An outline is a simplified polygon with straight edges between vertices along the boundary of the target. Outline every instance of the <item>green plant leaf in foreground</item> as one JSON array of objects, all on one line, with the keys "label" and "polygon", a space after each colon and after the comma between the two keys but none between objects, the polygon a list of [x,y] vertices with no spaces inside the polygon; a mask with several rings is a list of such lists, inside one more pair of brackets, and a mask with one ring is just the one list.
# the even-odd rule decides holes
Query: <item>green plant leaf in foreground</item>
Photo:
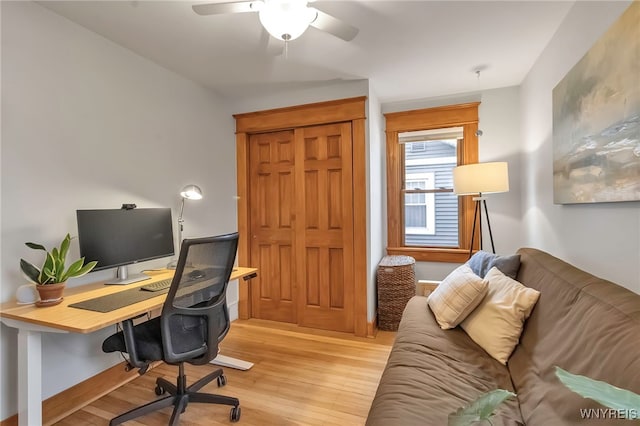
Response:
[{"label": "green plant leaf in foreground", "polygon": [[493,414],[496,408],[506,400],[517,395],[509,391],[501,389],[497,389],[481,395],[467,406],[459,409],[454,413],[451,413],[448,418],[448,426],[465,426],[473,424],[474,422],[488,420]]},{"label": "green plant leaf in foreground", "polygon": [[592,399],[609,408],[620,410],[635,410],[640,413],[640,395],[634,393],[630,391],[616,387],[605,382],[599,381],[582,376],[573,374],[566,371],[559,367],[556,367],[556,375],[563,384],[572,391],[586,398]]}]

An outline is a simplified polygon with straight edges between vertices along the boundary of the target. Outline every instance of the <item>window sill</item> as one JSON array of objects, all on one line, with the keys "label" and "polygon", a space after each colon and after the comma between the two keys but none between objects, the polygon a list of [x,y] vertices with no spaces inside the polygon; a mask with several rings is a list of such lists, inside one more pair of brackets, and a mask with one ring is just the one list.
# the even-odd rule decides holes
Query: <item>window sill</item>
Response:
[{"label": "window sill", "polygon": [[427,248],[421,247],[387,247],[387,255],[404,255],[413,257],[417,261],[443,262],[454,263],[465,263],[469,258],[469,253],[468,249]]}]

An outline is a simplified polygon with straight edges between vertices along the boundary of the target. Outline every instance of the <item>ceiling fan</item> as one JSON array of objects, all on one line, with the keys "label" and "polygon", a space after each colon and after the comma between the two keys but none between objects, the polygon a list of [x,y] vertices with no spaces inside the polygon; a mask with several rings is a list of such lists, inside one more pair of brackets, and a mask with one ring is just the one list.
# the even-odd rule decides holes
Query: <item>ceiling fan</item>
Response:
[{"label": "ceiling fan", "polygon": [[256,0],[254,1],[241,1],[192,5],[193,11],[200,15],[228,14],[250,12],[258,12],[260,21],[264,27],[273,37],[286,42],[297,38],[304,33],[310,25],[346,41],[351,41],[358,33],[358,29],[328,14],[308,5],[312,0]]}]

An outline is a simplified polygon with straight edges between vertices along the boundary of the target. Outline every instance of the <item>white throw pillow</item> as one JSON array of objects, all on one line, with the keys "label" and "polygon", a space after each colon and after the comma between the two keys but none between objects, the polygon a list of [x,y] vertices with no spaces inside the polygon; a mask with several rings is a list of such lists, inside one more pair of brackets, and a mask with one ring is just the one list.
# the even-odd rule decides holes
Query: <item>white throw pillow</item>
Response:
[{"label": "white throw pillow", "polygon": [[529,316],[539,297],[540,293],[536,290],[526,287],[520,283],[506,276],[494,266],[485,277],[489,284],[487,294],[475,310],[460,324],[470,337],[490,355],[501,363],[505,364],[518,343],[522,332],[524,322]]},{"label": "white throw pillow", "polygon": [[488,282],[474,274],[470,267],[465,264],[457,268],[446,277],[429,296],[428,305],[433,312],[438,323],[442,329],[450,329],[455,327],[470,314],[481,301],[487,292]]}]

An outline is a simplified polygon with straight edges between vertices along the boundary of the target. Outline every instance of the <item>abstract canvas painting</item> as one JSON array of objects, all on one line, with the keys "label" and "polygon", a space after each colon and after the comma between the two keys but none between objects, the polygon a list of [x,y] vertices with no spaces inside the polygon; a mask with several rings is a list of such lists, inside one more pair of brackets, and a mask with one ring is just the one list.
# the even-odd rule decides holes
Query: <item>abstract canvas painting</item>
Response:
[{"label": "abstract canvas painting", "polygon": [[553,90],[553,160],[554,204],[612,202],[640,200],[640,2],[634,2],[569,72]]}]

